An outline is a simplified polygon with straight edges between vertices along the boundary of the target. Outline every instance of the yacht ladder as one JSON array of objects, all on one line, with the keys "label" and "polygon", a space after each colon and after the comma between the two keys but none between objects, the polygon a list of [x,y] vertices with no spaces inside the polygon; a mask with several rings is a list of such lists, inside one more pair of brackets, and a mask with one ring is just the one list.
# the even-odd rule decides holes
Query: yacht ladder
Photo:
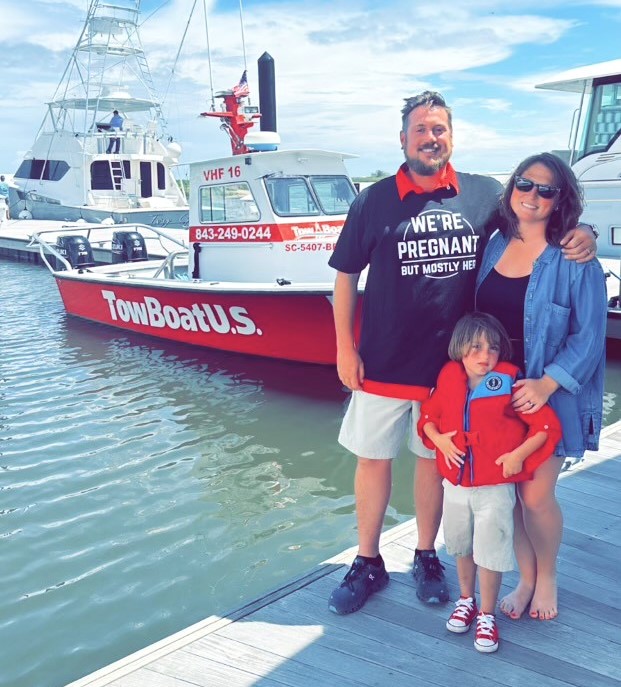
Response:
[{"label": "yacht ladder", "polygon": [[[142,79],[149,93],[149,95],[153,103],[153,107],[155,111],[163,132],[167,129],[167,123],[162,110],[160,102],[156,95],[155,87],[152,78],[151,74],[145,54],[142,49],[136,53],[136,61],[141,73]],[[137,40],[141,40],[136,36]]]},{"label": "yacht ladder", "polygon": [[121,160],[110,160],[111,173],[113,185],[114,190],[118,191],[122,191],[122,182],[125,177],[123,163]]}]

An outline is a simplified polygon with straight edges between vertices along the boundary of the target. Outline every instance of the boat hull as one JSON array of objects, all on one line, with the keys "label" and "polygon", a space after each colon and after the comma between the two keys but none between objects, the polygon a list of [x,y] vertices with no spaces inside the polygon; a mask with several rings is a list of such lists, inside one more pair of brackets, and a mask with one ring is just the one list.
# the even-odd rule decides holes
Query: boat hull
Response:
[{"label": "boat hull", "polygon": [[318,364],[335,364],[336,350],[330,287],[300,291],[274,290],[260,293],[250,292],[246,289],[222,289],[216,285],[200,284],[195,287],[190,283],[177,282],[180,286],[136,285],[91,279],[85,274],[56,272],[55,276],[61,296],[68,314],[131,331],[192,345],[279,359]]},{"label": "boat hull", "polygon": [[10,203],[12,216],[16,217],[21,210],[27,210],[34,220],[51,220],[67,222],[73,222],[81,220],[98,224],[107,219],[112,219],[115,224],[138,223],[165,229],[187,229],[189,222],[189,208],[162,209],[152,208],[143,208],[116,210],[106,210],[85,206],[74,206],[43,202],[38,200],[27,199],[23,200],[16,197],[16,192],[12,189],[14,193]]}]

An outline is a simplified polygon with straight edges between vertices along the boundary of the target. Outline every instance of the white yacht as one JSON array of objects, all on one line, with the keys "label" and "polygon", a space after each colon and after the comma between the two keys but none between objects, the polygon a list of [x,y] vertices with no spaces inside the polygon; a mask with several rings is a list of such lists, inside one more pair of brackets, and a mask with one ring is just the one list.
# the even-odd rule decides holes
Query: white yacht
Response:
[{"label": "white yacht", "polygon": [[[160,227],[179,228],[188,226],[188,206],[185,194],[172,173],[172,166],[178,163],[181,148],[166,132],[166,125],[138,33],[140,0],[117,0],[114,4],[91,0],[82,31],[32,147],[15,173],[10,191],[10,211],[12,217],[74,221],[100,222],[109,217],[115,223],[137,222]],[[115,110],[122,121],[121,128],[113,127],[120,119],[112,120]]]},{"label": "white yacht", "polygon": [[598,242],[598,256],[606,258],[621,258],[621,58],[607,62],[594,64],[573,69],[558,75],[546,83],[538,84],[536,88],[576,93],[580,95],[580,101],[573,118],[567,151],[553,151],[562,153],[572,167],[584,190],[585,208],[582,219],[596,226],[600,234]]}]

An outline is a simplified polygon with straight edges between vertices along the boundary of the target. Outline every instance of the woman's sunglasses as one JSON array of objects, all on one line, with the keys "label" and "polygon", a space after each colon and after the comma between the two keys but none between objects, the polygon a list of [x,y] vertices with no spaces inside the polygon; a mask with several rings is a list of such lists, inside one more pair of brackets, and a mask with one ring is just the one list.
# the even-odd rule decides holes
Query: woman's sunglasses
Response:
[{"label": "woman's sunglasses", "polygon": [[520,176],[516,176],[514,184],[519,191],[525,192],[529,192],[535,187],[539,196],[545,199],[551,199],[561,191],[561,189],[550,185],[538,184],[530,180]]}]

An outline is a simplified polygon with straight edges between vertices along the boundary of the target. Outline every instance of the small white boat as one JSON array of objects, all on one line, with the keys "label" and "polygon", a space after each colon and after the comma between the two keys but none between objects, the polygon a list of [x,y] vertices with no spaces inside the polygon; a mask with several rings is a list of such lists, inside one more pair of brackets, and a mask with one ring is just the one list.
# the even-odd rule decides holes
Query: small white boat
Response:
[{"label": "small white boat", "polygon": [[[54,275],[68,314],[125,329],[194,345],[294,361],[334,365],[336,353],[332,308],[333,271],[327,263],[356,192],[343,162],[352,155],[320,150],[277,150],[278,135],[270,131],[250,132],[260,115],[256,108],[247,108],[243,96],[232,90],[217,94],[224,102],[223,110],[208,115],[217,117],[231,136],[233,156],[191,163],[189,249],[182,238],[153,227],[89,227],[90,240],[78,226],[69,229],[52,244],[46,240],[45,232],[34,233],[42,254]],[[91,247],[98,231],[111,233],[113,264],[96,266]],[[150,260],[144,237],[152,235],[177,244],[164,259]],[[56,264],[47,261],[52,254]]]},{"label": "small white boat", "polygon": [[[114,223],[137,222],[163,227],[182,228],[188,225],[188,202],[171,169],[179,162],[181,148],[168,133],[139,36],[139,0],[117,0],[113,3],[91,0],[82,31],[48,109],[34,144],[14,174],[10,190],[10,213],[12,218],[98,222],[110,217]],[[114,128],[113,114],[116,110],[122,120],[122,129]]]}]

